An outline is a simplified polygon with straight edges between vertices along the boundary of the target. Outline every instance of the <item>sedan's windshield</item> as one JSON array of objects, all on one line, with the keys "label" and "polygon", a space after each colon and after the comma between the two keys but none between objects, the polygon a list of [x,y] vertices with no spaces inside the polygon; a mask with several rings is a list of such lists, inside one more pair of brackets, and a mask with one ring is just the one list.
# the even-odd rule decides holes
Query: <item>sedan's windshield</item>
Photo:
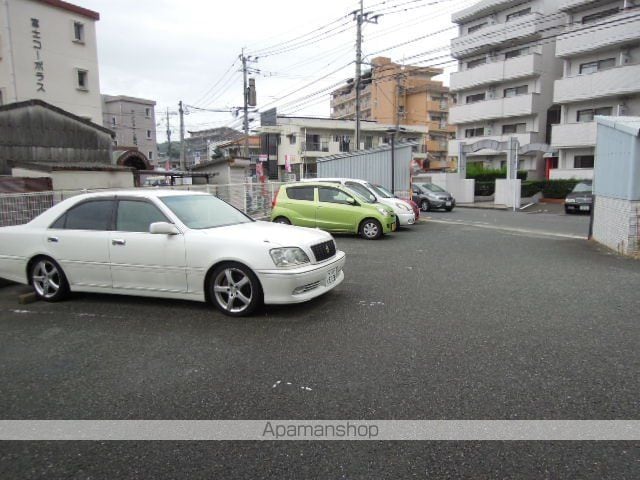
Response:
[{"label": "sedan's windshield", "polygon": [[573,190],[574,193],[592,193],[592,184],[583,182],[581,182],[576,185]]},{"label": "sedan's windshield", "polygon": [[420,186],[424,189],[433,193],[445,193],[446,191],[440,187],[434,184],[421,184]]},{"label": "sedan's windshield", "polygon": [[376,194],[385,199],[394,197],[390,192],[383,187],[379,185],[375,185],[368,184],[368,186],[376,192]]},{"label": "sedan's windshield", "polygon": [[172,196],[162,197],[161,200],[188,228],[195,229],[206,229],[251,222],[254,221],[238,210],[221,200],[211,195],[186,195],[184,196]]},{"label": "sedan's windshield", "polygon": [[358,194],[363,199],[365,203],[376,203],[376,198],[367,188],[360,184],[352,182],[348,182],[345,186],[349,189]]}]

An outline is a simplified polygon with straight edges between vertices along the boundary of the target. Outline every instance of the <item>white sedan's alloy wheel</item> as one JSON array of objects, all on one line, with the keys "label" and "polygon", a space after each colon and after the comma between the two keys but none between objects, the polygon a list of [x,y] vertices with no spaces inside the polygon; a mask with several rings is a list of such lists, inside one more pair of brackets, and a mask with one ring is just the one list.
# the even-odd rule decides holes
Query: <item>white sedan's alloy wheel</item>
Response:
[{"label": "white sedan's alloy wheel", "polygon": [[254,276],[243,267],[232,265],[227,265],[223,267],[215,270],[212,289],[215,302],[219,309],[230,315],[237,316],[247,315],[254,310],[259,300],[260,292],[260,288]]},{"label": "white sedan's alloy wheel", "polygon": [[41,298],[48,301],[54,301],[60,299],[66,294],[68,289],[65,276],[61,269],[53,260],[46,258],[41,258],[36,262],[31,271],[31,281],[37,295]]}]

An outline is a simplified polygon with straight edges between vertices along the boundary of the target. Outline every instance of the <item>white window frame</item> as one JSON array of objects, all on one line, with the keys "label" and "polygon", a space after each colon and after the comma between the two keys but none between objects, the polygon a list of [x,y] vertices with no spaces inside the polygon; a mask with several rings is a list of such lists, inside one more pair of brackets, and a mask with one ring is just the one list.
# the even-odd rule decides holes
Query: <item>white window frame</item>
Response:
[{"label": "white window frame", "polygon": [[[89,71],[85,69],[80,68],[76,68],[75,71],[75,77],[76,89],[82,91],[89,91]],[[83,87],[80,83],[81,74],[84,74],[85,85]]]},{"label": "white window frame", "polygon": [[[81,44],[85,44],[86,33],[85,24],[82,22],[75,20],[74,20],[72,24],[73,32],[72,31],[73,37],[73,42],[76,43]],[[80,28],[80,39],[79,37],[78,39],[76,27],[79,26]]]},{"label": "white window frame", "polygon": [[527,95],[529,92],[529,86],[527,85],[520,85],[520,86],[505,88],[503,92],[503,97],[506,98],[511,98],[517,96],[523,95]]}]

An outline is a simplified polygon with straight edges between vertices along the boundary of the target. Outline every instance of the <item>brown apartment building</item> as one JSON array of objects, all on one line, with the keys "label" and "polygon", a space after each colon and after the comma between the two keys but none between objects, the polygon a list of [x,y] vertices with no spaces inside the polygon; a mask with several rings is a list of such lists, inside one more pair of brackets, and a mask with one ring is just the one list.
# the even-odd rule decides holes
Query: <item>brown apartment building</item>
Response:
[{"label": "brown apartment building", "polygon": [[[454,138],[455,128],[448,123],[450,97],[449,88],[433,78],[443,73],[443,69],[398,64],[385,57],[375,57],[371,63],[371,69],[363,74],[361,97],[361,118],[387,124],[395,124],[411,126],[425,126],[425,145],[414,155],[415,159],[427,160],[423,165],[430,170],[443,170],[453,167],[447,162],[448,140]],[[350,79],[345,85],[331,93],[331,117],[335,119],[355,119],[355,95],[354,80]]]}]

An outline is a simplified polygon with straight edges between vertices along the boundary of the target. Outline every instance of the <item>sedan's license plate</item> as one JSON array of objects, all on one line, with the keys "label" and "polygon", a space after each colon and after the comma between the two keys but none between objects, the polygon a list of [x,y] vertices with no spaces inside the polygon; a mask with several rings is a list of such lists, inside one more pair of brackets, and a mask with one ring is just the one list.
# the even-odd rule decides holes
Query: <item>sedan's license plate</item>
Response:
[{"label": "sedan's license plate", "polygon": [[590,207],[588,206],[583,206],[585,205],[581,206],[580,205],[580,210],[583,211],[589,211],[590,209]]},{"label": "sedan's license plate", "polygon": [[452,202],[448,201],[450,202],[446,202],[445,206],[449,207],[452,206]]},{"label": "sedan's license plate", "polygon": [[326,285],[329,286],[336,282],[337,274],[337,270],[338,269],[334,268],[330,270],[329,270],[327,274],[326,281]]}]

